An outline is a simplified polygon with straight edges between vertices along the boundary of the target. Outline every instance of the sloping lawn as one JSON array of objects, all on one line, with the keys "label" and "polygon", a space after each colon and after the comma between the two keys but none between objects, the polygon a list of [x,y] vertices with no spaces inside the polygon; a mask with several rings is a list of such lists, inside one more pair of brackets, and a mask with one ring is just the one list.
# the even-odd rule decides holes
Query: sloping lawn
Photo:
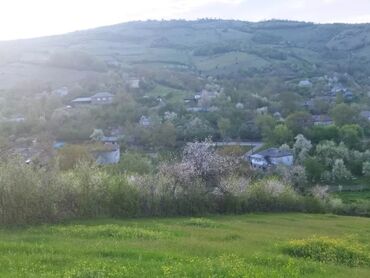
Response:
[{"label": "sloping lawn", "polygon": [[[370,220],[366,218],[348,217],[329,215],[287,214],[251,214],[239,216],[217,216],[198,218],[139,219],[125,220],[104,219],[93,221],[82,221],[59,225],[49,225],[26,228],[0,229],[0,277],[150,277],[370,277],[370,265],[367,260],[370,250]],[[354,266],[339,263],[314,260],[326,254],[303,258],[284,252],[286,246],[293,240],[307,239],[313,236],[345,241],[361,247],[362,261]],[[327,251],[320,249],[315,249],[315,253]],[[338,254],[342,261],[348,259]]]}]

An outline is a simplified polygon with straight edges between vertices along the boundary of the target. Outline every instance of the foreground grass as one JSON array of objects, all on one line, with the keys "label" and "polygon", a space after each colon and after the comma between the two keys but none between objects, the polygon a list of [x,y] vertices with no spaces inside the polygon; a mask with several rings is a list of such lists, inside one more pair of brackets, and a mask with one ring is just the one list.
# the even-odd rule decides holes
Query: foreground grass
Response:
[{"label": "foreground grass", "polygon": [[370,254],[370,220],[365,218],[335,216],[330,215],[286,214],[254,214],[239,216],[219,216],[200,218],[147,219],[121,220],[106,219],[94,221],[83,221],[65,224],[18,229],[0,229],[0,277],[141,277],[315,277],[370,277],[370,266],[367,264],[354,267],[328,262],[319,262],[305,258],[291,257],[284,251],[284,247],[292,240],[308,239],[314,235],[340,239],[349,239],[361,245],[365,254]]}]

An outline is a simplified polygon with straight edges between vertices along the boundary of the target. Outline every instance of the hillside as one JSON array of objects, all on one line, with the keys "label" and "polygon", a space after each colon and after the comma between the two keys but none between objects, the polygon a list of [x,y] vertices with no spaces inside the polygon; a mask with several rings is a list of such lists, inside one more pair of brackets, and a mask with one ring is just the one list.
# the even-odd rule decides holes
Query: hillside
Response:
[{"label": "hillside", "polygon": [[256,76],[263,76],[263,78],[276,77],[283,80],[329,75],[334,72],[347,73],[364,85],[369,83],[370,69],[366,66],[370,61],[370,24],[357,25],[331,24],[318,25],[310,23],[283,21],[270,21],[255,23],[236,21],[213,20],[183,21],[158,21],[134,22],[51,37],[0,43],[0,88],[5,89],[14,88],[22,83],[39,82],[55,87],[74,84],[88,78],[98,78],[112,71],[129,74],[145,70],[148,75],[154,69],[157,75],[160,69],[174,73],[180,72],[196,76],[206,76],[211,75],[218,78],[239,79]]}]

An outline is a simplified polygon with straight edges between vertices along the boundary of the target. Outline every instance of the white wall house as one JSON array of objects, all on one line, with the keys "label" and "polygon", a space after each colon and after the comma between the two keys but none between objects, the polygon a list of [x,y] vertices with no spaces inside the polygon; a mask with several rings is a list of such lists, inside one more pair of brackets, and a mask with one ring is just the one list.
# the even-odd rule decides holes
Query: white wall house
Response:
[{"label": "white wall house", "polygon": [[291,151],[285,150],[281,150],[277,148],[271,148],[248,156],[248,160],[250,161],[252,167],[256,169],[267,169],[268,167],[272,167],[278,165],[292,166],[294,161],[293,154]]},{"label": "white wall house", "polygon": [[114,95],[111,94],[107,92],[101,92],[92,96],[91,99],[92,104],[96,105],[109,104],[113,103],[113,101]]}]

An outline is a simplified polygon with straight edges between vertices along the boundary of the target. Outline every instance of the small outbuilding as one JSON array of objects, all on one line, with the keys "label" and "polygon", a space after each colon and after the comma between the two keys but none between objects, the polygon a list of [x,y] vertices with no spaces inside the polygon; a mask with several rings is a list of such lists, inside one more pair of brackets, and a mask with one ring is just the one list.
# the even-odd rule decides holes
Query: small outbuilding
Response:
[{"label": "small outbuilding", "polygon": [[263,169],[263,170],[271,167],[279,165],[292,166],[294,161],[292,152],[288,150],[283,150],[276,148],[270,148],[251,155],[250,154],[247,158],[249,161],[252,167],[256,169]]}]

